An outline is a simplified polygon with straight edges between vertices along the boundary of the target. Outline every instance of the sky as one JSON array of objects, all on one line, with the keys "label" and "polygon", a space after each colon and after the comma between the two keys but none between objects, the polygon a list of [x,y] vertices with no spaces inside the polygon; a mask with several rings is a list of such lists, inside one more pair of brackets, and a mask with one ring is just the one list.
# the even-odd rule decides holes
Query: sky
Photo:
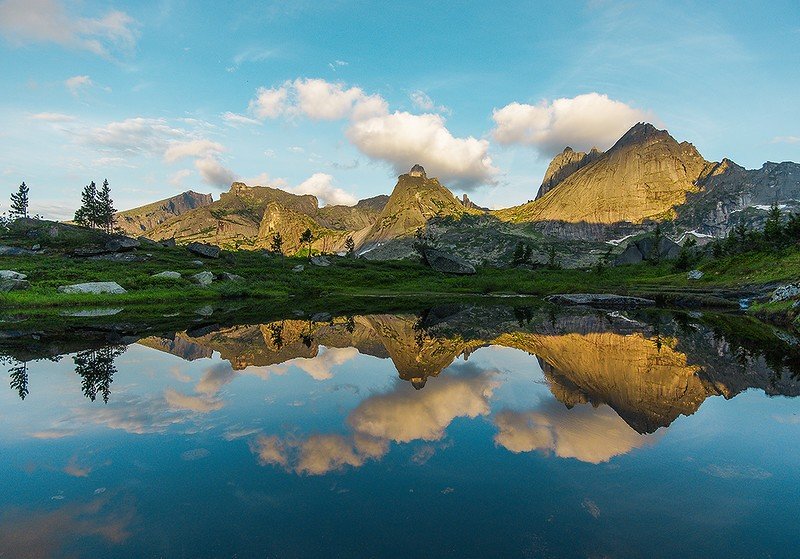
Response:
[{"label": "sky", "polygon": [[608,149],[631,125],[643,120],[669,130],[678,141],[691,141],[709,161],[727,157],[751,169],[767,161],[800,160],[800,4],[795,0],[761,2],[639,1],[480,2],[276,1],[271,2],[34,0],[0,0],[0,212],[8,209],[7,197],[24,180],[31,189],[31,210],[51,219],[71,218],[85,183],[109,179],[117,209],[127,209],[190,190],[218,195],[235,180],[319,196],[321,204],[352,204],[358,199],[391,192],[397,177],[417,162],[456,193],[490,208],[513,206],[534,197],[550,159],[565,147]]}]

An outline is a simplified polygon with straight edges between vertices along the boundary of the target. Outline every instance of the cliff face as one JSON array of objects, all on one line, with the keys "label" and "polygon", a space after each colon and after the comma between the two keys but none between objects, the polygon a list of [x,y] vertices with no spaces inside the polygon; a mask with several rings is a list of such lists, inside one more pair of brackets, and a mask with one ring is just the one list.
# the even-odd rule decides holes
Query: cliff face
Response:
[{"label": "cliff face", "polygon": [[184,214],[191,210],[213,204],[212,194],[202,194],[191,191],[187,191],[178,195],[143,206],[116,213],[116,225],[126,234],[132,236],[148,235],[148,232],[167,220]]},{"label": "cliff face", "polygon": [[610,150],[602,154],[593,162],[568,175],[553,189],[539,199],[524,205],[496,212],[499,218],[516,222],[558,222],[574,224],[582,223],[607,225],[623,222],[638,224],[649,219],[663,219],[674,215],[674,207],[685,203],[687,194],[700,190],[695,182],[714,166],[705,160],[690,143],[677,143],[665,130],[658,130],[651,125],[640,123],[627,132]]},{"label": "cliff face", "polygon": [[548,166],[544,177],[536,196],[537,200],[554,188],[570,175],[598,159],[603,154],[594,147],[589,153],[581,152],[576,152],[569,147],[566,147],[563,152],[555,156]]}]

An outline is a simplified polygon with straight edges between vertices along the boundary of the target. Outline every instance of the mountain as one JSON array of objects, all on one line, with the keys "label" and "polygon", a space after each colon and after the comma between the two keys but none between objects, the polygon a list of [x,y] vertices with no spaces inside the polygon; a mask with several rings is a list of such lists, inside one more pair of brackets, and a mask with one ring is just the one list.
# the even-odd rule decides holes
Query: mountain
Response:
[{"label": "mountain", "polygon": [[589,153],[581,152],[575,152],[572,148],[568,146],[552,160],[547,169],[544,177],[536,196],[537,200],[561,183],[564,179],[578,170],[599,158],[602,153],[594,147]]},{"label": "mountain", "polygon": [[116,224],[124,233],[133,236],[144,235],[160,224],[174,217],[179,216],[191,210],[212,204],[213,199],[211,194],[201,194],[190,190],[172,197],[133,209],[116,213]]},{"label": "mountain", "polygon": [[632,128],[609,150],[564,177],[550,190],[540,198],[524,205],[495,212],[499,218],[516,222],[525,222],[610,225],[617,223],[640,224],[646,220],[660,220],[675,217],[675,207],[685,203],[687,194],[699,191],[697,181],[713,169],[714,164],[705,160],[691,143],[678,143],[666,130],[659,130],[650,124],[640,123]]}]

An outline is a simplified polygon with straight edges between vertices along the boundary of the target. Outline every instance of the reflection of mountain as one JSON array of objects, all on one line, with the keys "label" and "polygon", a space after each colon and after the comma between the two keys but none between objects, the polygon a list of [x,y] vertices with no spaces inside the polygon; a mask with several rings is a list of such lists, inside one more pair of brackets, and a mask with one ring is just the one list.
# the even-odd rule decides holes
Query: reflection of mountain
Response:
[{"label": "reflection of mountain", "polygon": [[692,415],[709,396],[732,397],[752,386],[772,394],[799,395],[800,383],[785,374],[779,375],[757,353],[738,350],[722,337],[699,323],[686,327],[673,319],[654,326],[593,311],[556,316],[510,308],[452,307],[432,310],[421,318],[411,315],[375,315],[336,318],[325,322],[306,320],[287,320],[261,325],[226,327],[193,338],[183,333],[174,337],[182,343],[161,343],[151,337],[146,344],[187,358],[198,353],[197,347],[219,352],[237,371],[250,366],[271,366],[299,358],[308,359],[318,357],[321,346],[332,348],[355,348],[362,354],[391,359],[400,377],[419,388],[463,355],[466,359],[473,350],[489,345],[513,348],[537,355],[553,395],[569,409],[580,404],[607,405],[638,433],[650,433],[673,422],[680,415]]}]

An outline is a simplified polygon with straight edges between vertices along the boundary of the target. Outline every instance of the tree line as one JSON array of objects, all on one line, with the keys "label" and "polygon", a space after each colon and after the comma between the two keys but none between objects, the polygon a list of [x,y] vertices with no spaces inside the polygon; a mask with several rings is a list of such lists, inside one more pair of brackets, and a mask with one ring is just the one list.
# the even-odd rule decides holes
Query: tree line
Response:
[{"label": "tree line", "polygon": [[[306,246],[308,258],[310,259],[312,255],[312,244],[315,239],[314,235],[310,228],[306,228],[301,234],[298,240],[301,246]],[[270,248],[271,252],[278,255],[283,255],[283,249],[284,239],[280,232],[276,232],[271,239]],[[352,236],[348,236],[345,241],[345,248],[348,255],[354,254],[355,248],[355,242]]]}]

